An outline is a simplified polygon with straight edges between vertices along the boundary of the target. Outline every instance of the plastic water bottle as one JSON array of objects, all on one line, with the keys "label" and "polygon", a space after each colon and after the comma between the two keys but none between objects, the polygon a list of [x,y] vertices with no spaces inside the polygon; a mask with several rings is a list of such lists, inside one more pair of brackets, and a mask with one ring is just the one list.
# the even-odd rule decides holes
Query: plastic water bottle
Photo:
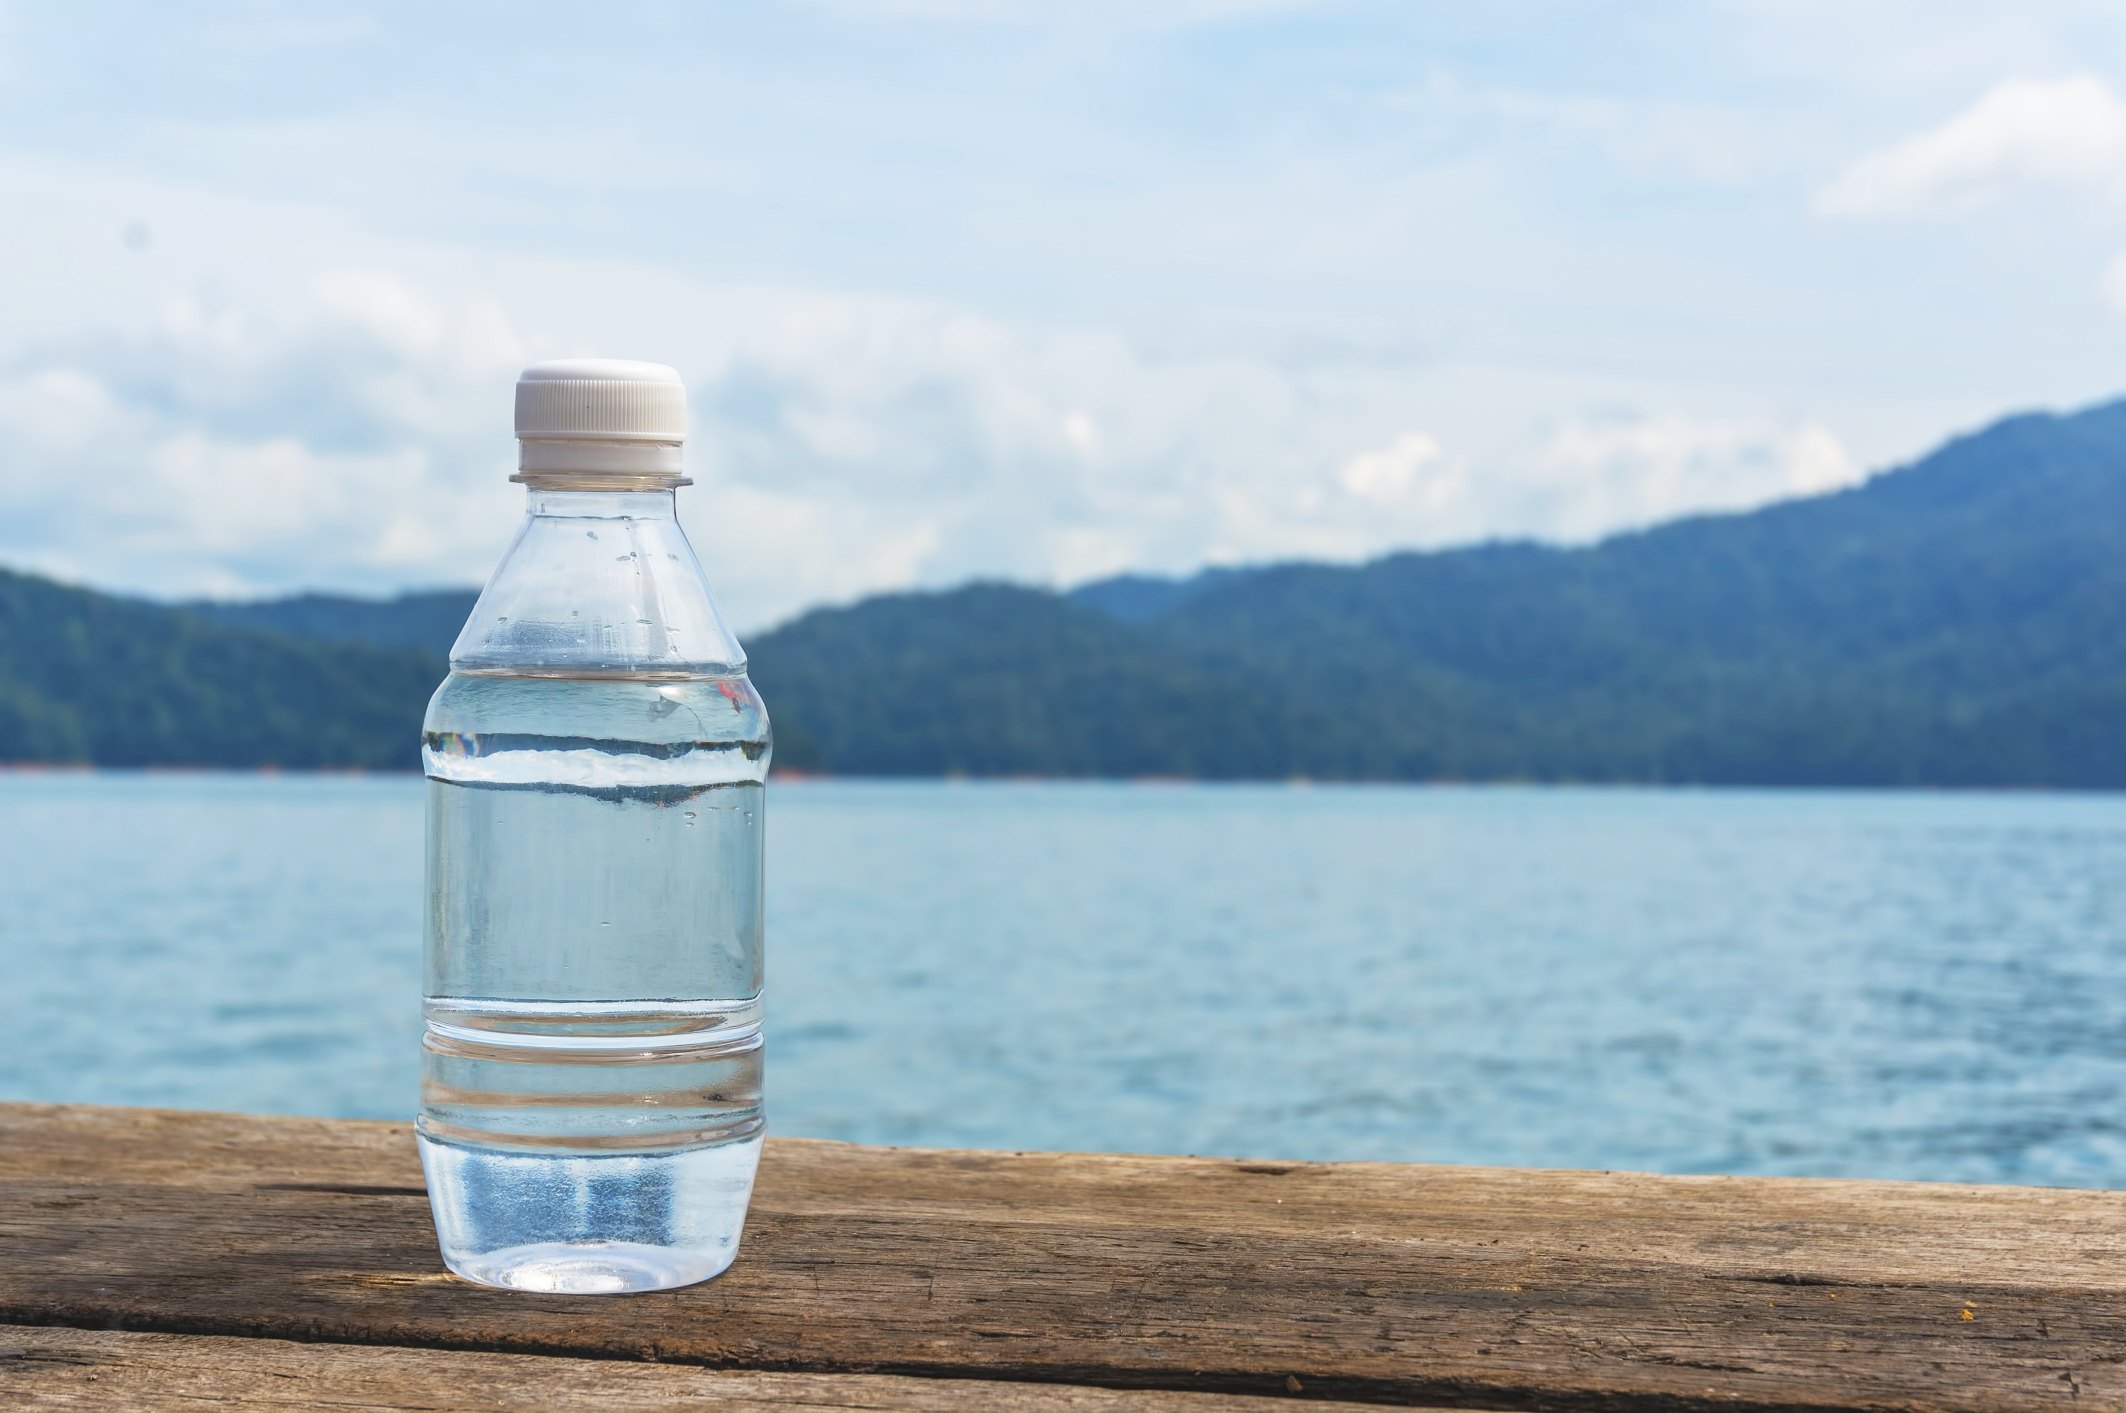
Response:
[{"label": "plastic water bottle", "polygon": [[770,758],[769,720],[675,516],[685,422],[684,388],[672,368],[646,363],[571,359],[527,368],[516,388],[516,426],[529,514],[458,638],[424,723],[428,850],[425,1038],[419,1141],[443,1258],[457,1274],[494,1287],[574,1293],[656,1290],[709,1279],[735,1258],[762,1140],[763,789]]}]

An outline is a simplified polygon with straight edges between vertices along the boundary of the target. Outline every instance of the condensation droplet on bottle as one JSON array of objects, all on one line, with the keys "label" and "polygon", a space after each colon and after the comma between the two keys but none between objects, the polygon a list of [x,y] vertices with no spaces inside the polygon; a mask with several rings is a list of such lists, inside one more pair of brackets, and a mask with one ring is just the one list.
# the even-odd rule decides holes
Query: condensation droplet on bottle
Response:
[{"label": "condensation droplet on bottle", "polygon": [[586,533],[587,538],[594,540],[598,539],[598,533],[594,530],[587,530]]},{"label": "condensation droplet on bottle", "polygon": [[684,816],[688,825],[691,826],[697,822],[697,812],[690,810],[684,812]]},{"label": "condensation droplet on bottle", "polygon": [[647,618],[638,618],[636,621],[637,624],[643,626],[650,626],[653,621]]}]

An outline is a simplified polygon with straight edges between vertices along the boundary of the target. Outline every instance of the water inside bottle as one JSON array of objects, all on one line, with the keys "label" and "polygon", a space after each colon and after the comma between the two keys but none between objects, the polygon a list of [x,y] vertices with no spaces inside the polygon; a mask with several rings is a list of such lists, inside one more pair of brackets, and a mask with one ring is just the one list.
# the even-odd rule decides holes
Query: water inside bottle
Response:
[{"label": "water inside bottle", "polygon": [[663,1288],[713,1277],[735,1257],[760,1148],[764,713],[745,677],[556,676],[454,672],[431,705],[423,752],[430,783],[430,933],[420,1144],[446,1263],[472,1280],[523,1289],[599,1293]]}]

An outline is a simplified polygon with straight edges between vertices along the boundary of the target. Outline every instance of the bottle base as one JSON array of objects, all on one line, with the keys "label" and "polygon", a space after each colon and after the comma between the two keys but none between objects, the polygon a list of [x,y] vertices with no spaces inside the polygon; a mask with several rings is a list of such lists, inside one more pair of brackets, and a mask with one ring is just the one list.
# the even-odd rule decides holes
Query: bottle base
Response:
[{"label": "bottle base", "polygon": [[672,1249],[625,1242],[553,1242],[501,1248],[475,1255],[444,1251],[445,1263],[455,1274],[479,1284],[510,1290],[567,1294],[624,1294],[670,1289],[703,1282],[723,1273],[736,1255],[736,1246],[708,1257]]},{"label": "bottle base", "polygon": [[448,1142],[421,1133],[419,1144],[444,1263],[455,1273],[476,1283],[504,1289],[571,1294],[617,1294],[675,1288],[711,1279],[728,1268],[737,1254],[762,1142],[758,1136],[703,1148],[625,1153],[508,1149]]}]

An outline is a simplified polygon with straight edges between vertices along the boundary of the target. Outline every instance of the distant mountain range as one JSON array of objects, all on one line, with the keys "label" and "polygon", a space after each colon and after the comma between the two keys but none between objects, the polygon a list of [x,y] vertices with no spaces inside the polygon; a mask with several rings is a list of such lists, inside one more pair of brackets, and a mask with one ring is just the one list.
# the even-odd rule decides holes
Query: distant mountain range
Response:
[{"label": "distant mountain range", "polygon": [[[1354,568],[1303,563],[1211,571],[1185,580],[1124,576],[1062,594],[998,584],[880,597],[806,614],[749,644],[754,674],[776,719],[778,765],[857,774],[1517,779],[1747,784],[2126,787],[2126,401],[2071,414],[2012,417],[1856,488],[1740,514],[1694,517],[1578,549],[1514,542],[1391,556]],[[419,712],[474,592],[445,590],[376,601],[313,594],[256,603],[153,605],[0,572],[0,759],[235,765],[411,765]]]},{"label": "distant mountain range", "polygon": [[439,658],[429,650],[346,646],[327,640],[229,627],[187,610],[87,591],[0,570],[0,761],[91,762],[110,766],[185,765],[392,768],[412,765],[421,708],[438,678]]}]

